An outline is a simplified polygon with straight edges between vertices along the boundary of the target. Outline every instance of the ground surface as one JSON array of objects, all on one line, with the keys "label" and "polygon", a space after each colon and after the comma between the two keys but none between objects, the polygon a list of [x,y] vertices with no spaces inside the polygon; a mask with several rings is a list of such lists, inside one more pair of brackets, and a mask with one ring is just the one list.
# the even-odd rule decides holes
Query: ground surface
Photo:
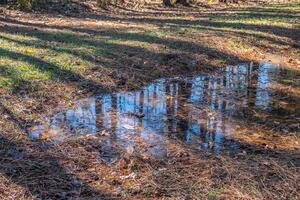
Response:
[{"label": "ground surface", "polygon": [[[103,11],[83,14],[72,17],[61,14],[48,14],[26,13],[0,8],[0,113],[1,138],[0,143],[0,196],[6,199],[27,199],[41,198],[64,199],[72,197],[88,198],[136,198],[221,199],[299,199],[299,154],[291,153],[288,149],[280,152],[273,150],[265,150],[261,153],[241,153],[235,156],[216,156],[205,152],[181,151],[184,146],[170,142],[169,147],[170,155],[165,161],[156,161],[137,155],[128,156],[125,152],[119,152],[123,158],[108,164],[98,159],[99,146],[97,142],[88,138],[82,141],[69,141],[62,145],[32,142],[28,140],[26,131],[36,120],[40,120],[43,114],[56,112],[58,105],[72,106],[73,100],[91,94],[137,88],[159,77],[165,76],[190,75],[194,73],[208,73],[228,64],[234,64],[251,61],[271,60],[299,71],[300,59],[300,4],[281,5],[232,7],[168,8],[155,5],[145,5],[140,8],[126,9],[117,9],[112,13]],[[294,87],[292,83],[288,89],[299,96],[299,84]]]}]

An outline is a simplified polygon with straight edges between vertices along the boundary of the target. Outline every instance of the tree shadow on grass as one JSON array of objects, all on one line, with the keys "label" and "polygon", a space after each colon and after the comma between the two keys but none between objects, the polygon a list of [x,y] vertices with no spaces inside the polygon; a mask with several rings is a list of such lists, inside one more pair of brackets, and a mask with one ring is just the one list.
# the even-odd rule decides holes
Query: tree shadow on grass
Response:
[{"label": "tree shadow on grass", "polygon": [[[93,34],[92,36],[107,38],[107,37],[113,40],[120,40],[144,42],[156,44],[161,44],[173,50],[178,50],[187,53],[200,53],[207,54],[212,57],[217,57],[221,59],[229,58],[232,60],[243,61],[233,55],[230,55],[213,48],[208,47],[198,44],[183,40],[177,40],[173,38],[162,38],[158,36],[140,33],[134,33],[128,32],[124,29],[117,31],[114,29],[104,28],[100,30],[95,29],[91,28],[84,28],[65,26],[57,26],[37,24],[17,21],[16,20],[6,19],[7,22],[13,25],[9,30],[3,30],[4,32],[12,34],[17,33],[22,33],[30,36],[37,37],[41,41],[49,42],[62,41],[68,44],[69,43],[73,42],[77,43],[82,46],[87,45],[98,49],[105,48],[112,50],[117,50],[124,49],[126,53],[126,45],[113,44],[100,40],[87,39],[83,36],[77,35],[84,33]],[[36,28],[42,28],[51,29],[55,31],[62,29],[73,31],[73,34],[65,33],[58,33],[56,34],[49,32],[33,29]],[[157,54],[159,53],[149,52],[146,48],[136,47],[127,47],[132,49],[137,48],[136,52],[144,50],[143,54]],[[26,27],[12,27],[15,25],[23,25]],[[33,42],[31,45],[34,46]],[[119,19],[116,19],[117,22]]]},{"label": "tree shadow on grass", "polygon": [[[296,42],[300,40],[298,34],[293,34],[300,30],[296,29],[272,25],[256,24],[247,24],[243,22],[230,22],[230,20],[246,20],[250,21],[257,20],[266,20],[270,21],[278,19],[281,20],[285,20],[298,19],[300,11],[291,11],[286,9],[270,8],[227,8],[223,10],[218,10],[214,12],[210,11],[208,14],[207,11],[190,14],[196,18],[198,17],[202,17],[198,20],[181,19],[177,19],[163,18],[168,17],[168,13],[165,13],[162,18],[158,18],[147,14],[147,12],[140,12],[140,16],[141,15],[145,16],[142,18],[139,16],[135,17],[136,13],[127,13],[125,19],[122,15],[118,16],[112,16],[101,14],[96,15],[92,18],[100,20],[109,21],[128,22],[145,23],[158,25],[162,26],[167,25],[172,25],[179,27],[193,27],[197,30],[197,26],[201,26],[215,28],[228,28],[244,30],[250,31],[251,30],[255,30],[276,35],[279,36],[289,38]],[[215,19],[220,19],[220,21],[212,21]],[[171,12],[170,16],[173,16],[174,13]],[[209,20],[202,18],[209,18]],[[183,13],[182,16],[186,16]],[[297,24],[297,21],[293,22]]]},{"label": "tree shadow on grass", "polygon": [[[23,141],[12,141],[4,137],[1,138],[2,144],[10,144],[1,150],[1,164],[0,169],[2,173],[21,186],[28,188],[29,192],[42,198],[66,198],[75,196],[84,197],[96,196],[96,198],[104,198],[110,194],[104,194],[89,187],[88,184],[76,177],[76,175],[69,174],[61,165],[58,158],[51,154],[51,147],[46,151],[36,143],[27,144]],[[149,61],[154,58],[162,55],[142,48],[116,44],[108,44],[107,42],[91,40],[72,35],[61,35],[54,33],[50,33],[32,29],[32,27],[36,27],[40,28],[40,25],[33,24],[14,21],[15,24],[22,24],[31,27],[30,29],[24,28],[13,29],[7,28],[4,32],[12,34],[17,33],[25,34],[39,38],[40,44],[35,41],[19,41],[3,37],[1,38],[22,45],[50,49],[62,53],[62,52],[74,55],[95,64],[99,62],[88,54],[65,48],[54,48],[52,44],[48,45],[45,43],[60,41],[67,43],[72,43],[72,41],[79,41],[79,45],[92,47],[97,50],[101,50],[103,46],[112,50],[120,50],[114,53],[112,57],[120,62],[126,61],[128,63],[133,62],[136,58],[123,58],[113,56],[120,55],[125,51],[138,53],[136,57],[144,59],[140,54],[146,54],[151,58],[144,58]],[[63,28],[78,32],[99,34],[101,36],[108,36],[117,39],[136,41],[161,43],[172,49],[178,49],[190,53],[195,53],[200,52],[206,54],[212,52],[211,56],[215,58],[230,59],[240,62],[241,60],[231,55],[225,54],[217,50],[205,47],[188,42],[171,39],[164,39],[154,36],[146,36],[142,34],[119,32],[112,31],[108,29],[103,32],[81,28],[77,28],[63,27]],[[57,65],[36,57],[1,48],[0,53],[4,56],[14,60],[20,60],[32,64],[38,70],[50,73],[59,77],[63,81],[79,84],[85,82],[84,87],[101,87],[101,84],[96,83],[81,76],[70,70],[64,69]],[[199,22],[192,22],[185,20],[171,20],[143,19],[144,22],[162,25],[168,23],[179,25],[189,24],[193,26],[199,24]],[[10,116],[10,120],[15,122],[22,129],[26,123],[7,109],[5,109],[5,113]],[[218,27],[229,27],[236,28],[235,25],[228,23],[223,24],[219,23],[200,22],[199,25]],[[282,154],[288,164],[291,158],[296,158],[287,152],[283,151]],[[112,67],[113,62],[104,63],[100,59],[100,64],[106,67]],[[277,150],[264,150],[266,155],[272,155]],[[60,26],[42,26],[42,28],[47,28],[60,29]],[[277,179],[281,174],[272,173],[271,178]],[[260,169],[255,167],[256,171],[250,173],[250,175],[259,174]],[[219,177],[222,171],[215,170],[215,176]],[[15,75],[6,71],[5,74],[10,77],[14,77]],[[259,166],[268,166],[259,161]],[[252,25],[245,28],[249,29],[256,28]],[[119,18],[110,18],[111,21],[119,20]],[[256,152],[262,150],[253,146]],[[239,163],[236,163],[236,168],[240,167]],[[283,29],[277,29],[276,34]],[[291,38],[297,40],[297,35]],[[285,34],[281,33],[277,35],[285,36]],[[261,177],[255,177],[260,181]],[[136,19],[137,23],[141,20]],[[239,23],[238,26],[243,26]],[[225,178],[230,176],[224,176]]]},{"label": "tree shadow on grass", "polygon": [[[110,29],[104,29],[100,31],[92,29],[87,29],[62,26],[61,28],[73,31],[75,33],[55,33],[34,29],[37,28],[45,28],[53,30],[56,30],[60,28],[59,26],[52,26],[20,22],[13,20],[6,20],[13,25],[22,25],[27,27],[12,27],[14,28],[4,30],[3,32],[13,34],[20,33],[25,34],[38,39],[38,41],[22,41],[9,38],[6,36],[1,36],[2,39],[24,46],[48,49],[61,53],[65,53],[79,57],[94,64],[98,64],[103,66],[106,68],[111,68],[122,71],[127,70],[127,66],[123,66],[122,70],[120,70],[119,66],[113,66],[115,61],[122,64],[126,63],[131,64],[137,59],[145,60],[150,62],[154,58],[158,58],[163,61],[164,56],[163,54],[154,52],[145,48],[127,45],[110,43],[102,40],[94,39],[86,39],[85,36],[78,36],[77,33],[88,33],[97,35],[101,37],[108,37],[115,40],[137,41],[167,45],[168,48],[181,50],[182,52],[191,53],[200,53],[200,52],[213,58],[220,58],[226,60],[231,60],[235,62],[245,62],[234,56],[226,54],[215,49],[204,47],[200,45],[185,41],[177,40],[166,38],[161,38],[157,36],[145,35],[138,33],[131,33],[120,31],[114,31]],[[51,72],[51,73],[76,84],[81,82],[86,83],[83,87],[97,88],[98,84],[83,77],[69,70],[64,69],[56,65],[35,57],[21,53],[17,53],[4,49],[0,49],[1,54],[15,60],[22,60],[26,62],[31,63],[40,71]],[[80,46],[87,46],[96,50],[96,52],[103,51],[107,53],[104,56],[112,58],[107,62],[102,62],[100,58],[95,60],[93,55],[90,55],[84,52],[78,52],[70,48],[60,47],[54,47],[47,42],[55,42],[62,41],[67,44],[72,44],[73,41]],[[132,53],[138,53],[132,57],[125,56]],[[140,68],[142,66],[134,66],[133,70]],[[146,67],[144,70],[149,69],[151,71],[156,69]],[[118,53],[119,57],[115,57]],[[204,62],[203,64],[208,64]]]},{"label": "tree shadow on grass", "polygon": [[[232,63],[232,64],[246,61],[230,54],[225,53],[213,48],[183,40],[178,40],[170,38],[162,38],[157,36],[139,33],[131,33],[124,30],[116,31],[114,29],[104,28],[100,31],[92,29],[88,29],[64,26],[63,27],[29,23],[16,21],[11,19],[3,19],[9,26],[1,31],[7,34],[23,34],[37,39],[23,41],[11,38],[6,35],[0,36],[0,38],[6,41],[15,43],[24,47],[37,48],[44,49],[61,54],[67,54],[82,59],[82,61],[89,62],[88,67],[92,67],[96,70],[107,69],[115,70],[112,76],[125,74],[126,78],[133,77],[145,80],[157,78],[157,73],[160,76],[168,75],[168,72],[172,71],[172,66],[174,62],[180,62],[182,66],[174,66],[173,72],[190,72],[199,70],[201,68],[211,69],[219,66],[212,64],[210,61],[214,59]],[[72,70],[66,69],[56,64],[51,63],[43,59],[22,53],[15,52],[2,48],[0,53],[5,57],[15,60],[20,60],[31,64],[38,70],[44,72],[50,72],[54,77],[58,77],[63,81],[82,84],[87,88],[92,90],[102,85],[94,80],[90,80]],[[118,43],[119,41],[134,42],[144,42],[149,44],[162,45],[171,50],[179,52],[174,56],[167,53],[156,52],[146,47],[132,45],[128,44]],[[91,51],[91,53],[80,50],[74,49],[74,47],[84,48]],[[203,55],[208,59],[197,60],[196,55]],[[161,69],[160,64],[165,68],[164,75],[159,72]],[[57,31],[61,29],[72,31],[71,33]],[[92,37],[87,37],[83,34],[92,34]],[[111,40],[117,42],[108,42],[107,37]]]},{"label": "tree shadow on grass", "polygon": [[[272,25],[250,24],[243,23],[237,22],[215,21],[209,20],[199,20],[177,19],[160,19],[147,17],[142,19],[133,17],[122,21],[126,21],[138,23],[144,23],[153,24],[161,26],[167,25],[175,27],[188,28],[193,28],[197,30],[199,26],[201,29],[206,27],[209,28],[229,28],[239,30],[243,30],[250,31],[254,30],[270,34],[277,36],[288,38],[294,41],[295,43],[299,41],[300,37],[299,34],[294,34],[300,30],[293,28],[283,27]],[[116,21],[121,20],[121,18],[115,17],[111,17],[110,21]],[[217,18],[222,18],[222,15]],[[228,16],[223,16],[225,18]],[[250,18],[245,17],[246,19]]]},{"label": "tree shadow on grass", "polygon": [[[139,13],[145,17],[136,16],[136,13],[127,13],[125,17],[121,15],[119,16],[115,16],[101,15],[92,17],[99,20],[109,21],[143,23],[161,26],[162,27],[167,25],[176,28],[191,28],[196,30],[208,28],[214,29],[218,28],[245,31],[251,31],[255,30],[264,33],[271,34],[275,36],[283,37],[291,39],[296,46],[300,38],[298,33],[299,29],[294,26],[294,28],[275,26],[277,25],[266,25],[259,22],[264,20],[267,21],[285,21],[296,20],[293,22],[296,26],[298,22],[297,22],[299,11],[290,11],[277,9],[265,8],[240,8],[238,9],[230,8],[224,10],[227,12],[221,11],[223,10],[210,13],[194,13],[190,15],[201,18],[199,20],[181,19],[172,19],[168,18],[168,13],[164,14],[162,18],[158,18],[154,16],[150,16],[145,13],[141,12]],[[235,22],[234,20],[239,20],[237,21],[245,20],[245,22]],[[259,20],[259,21],[253,24],[252,21],[255,20]],[[259,34],[253,34],[253,36],[259,37]],[[227,32],[229,30],[222,30],[223,32]],[[276,14],[272,14],[271,12],[276,12]],[[252,23],[246,23],[247,21]],[[233,20],[231,23],[230,20]],[[271,37],[268,38],[272,39]]]},{"label": "tree shadow on grass", "polygon": [[[91,187],[86,182],[70,172],[67,171],[61,164],[63,159],[60,154],[55,153],[55,146],[48,143],[33,142],[21,136],[12,135],[12,133],[4,132],[9,130],[3,129],[5,130],[1,130],[0,141],[0,173],[5,176],[14,183],[26,189],[28,193],[24,194],[26,198],[32,197],[43,199],[63,199],[78,198],[83,199],[87,198],[102,199],[110,199],[117,198],[117,196],[103,192]],[[2,116],[4,116],[13,124],[14,128],[13,133],[17,130],[24,131],[24,122],[12,113],[0,102],[0,112]]]},{"label": "tree shadow on grass", "polygon": [[[230,20],[241,20],[241,18],[247,20],[256,20],[266,19],[271,21],[279,16],[264,12],[264,9],[250,9],[248,10],[242,9],[243,13],[237,12],[241,10],[228,9],[229,11],[233,10],[235,13],[228,13],[220,11],[220,13],[200,14],[199,17],[206,17],[198,20],[182,19],[159,18],[148,16],[143,17],[143,18],[128,14],[127,17],[115,15],[115,16],[100,14],[94,19],[115,22],[130,22],[157,25],[163,30],[167,31],[171,28],[179,29],[182,28],[189,28],[204,31],[212,31],[225,37],[228,35],[240,37],[247,39],[249,38],[255,38],[258,40],[254,40],[254,46],[269,48],[269,47],[260,43],[261,40],[265,40],[273,44],[284,45],[288,45],[299,49],[299,37],[298,35],[299,29],[296,28],[282,27],[274,25],[254,24],[249,24],[242,22],[230,22]],[[208,55],[212,57],[217,57],[221,59],[239,61],[233,55],[227,55],[212,48],[203,46],[190,42],[168,38],[162,38],[157,36],[137,33],[130,33],[125,29],[118,31],[116,31],[104,28],[99,30],[91,28],[85,28],[65,26],[56,26],[30,23],[17,21],[12,19],[4,19],[9,23],[17,25],[23,25],[29,27],[56,29],[61,29],[70,30],[79,33],[85,33],[92,34],[92,36],[108,37],[114,40],[123,40],[145,42],[157,44],[162,44],[171,49],[177,49],[187,53],[196,52]],[[45,33],[36,33],[40,40],[56,40],[52,37],[47,37]],[[279,15],[285,20],[295,19],[299,17],[294,14],[289,13],[289,15]],[[85,40],[84,43],[89,45],[96,41],[91,41]],[[23,30],[19,30],[21,32],[31,32],[31,30],[24,28]],[[253,31],[254,29],[260,33],[247,33],[247,31]],[[95,46],[108,45],[95,42]],[[116,46],[111,45],[111,49],[121,49]],[[10,33],[18,32],[18,29],[12,29]],[[215,21],[215,19],[227,19],[220,21]],[[273,36],[283,37],[283,39],[275,38]],[[270,34],[270,36],[264,35],[262,34]],[[291,41],[286,41],[287,39]]]}]

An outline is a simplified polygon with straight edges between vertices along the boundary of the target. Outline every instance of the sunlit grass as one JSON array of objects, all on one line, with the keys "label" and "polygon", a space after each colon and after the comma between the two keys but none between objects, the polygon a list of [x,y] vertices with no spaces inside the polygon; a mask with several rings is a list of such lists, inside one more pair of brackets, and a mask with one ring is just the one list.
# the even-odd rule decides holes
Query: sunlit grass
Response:
[{"label": "sunlit grass", "polygon": [[299,0],[298,1],[298,3],[282,4],[272,4],[266,7],[269,8],[284,9],[288,11],[292,11],[290,10],[296,11],[300,11],[300,4]]},{"label": "sunlit grass", "polygon": [[[79,71],[86,65],[86,62],[76,56],[63,52],[57,52],[54,48],[58,46],[53,42],[41,41],[33,37],[20,34],[5,34],[0,33],[0,64],[1,62],[0,71],[0,86],[8,90],[11,90],[15,87],[17,87],[24,82],[35,80],[51,80],[55,76],[64,76],[66,71],[74,72]],[[68,47],[64,47],[72,49],[72,47]],[[81,51],[87,51],[86,49]]]},{"label": "sunlit grass", "polygon": [[300,4],[294,4],[275,4],[266,6],[256,9],[248,9],[237,11],[227,11],[227,17],[217,17],[212,21],[219,22],[223,22],[237,24],[247,24],[266,25],[270,25],[284,27],[291,27],[295,25],[299,25],[300,23],[300,9]]},{"label": "sunlit grass", "polygon": [[[8,33],[4,32],[0,32],[0,87],[8,90],[12,90],[27,82],[35,80],[48,80],[67,79],[75,74],[79,74],[83,76],[83,73],[91,67],[97,65],[109,67],[114,67],[107,63],[107,56],[119,54],[123,52],[124,48],[135,47],[147,49],[156,38],[145,34],[146,41],[143,41],[143,34],[132,30],[115,35],[112,33],[110,37],[104,36],[94,35],[90,37],[82,36],[80,32],[57,30],[56,29],[51,32],[43,31],[24,31],[20,33],[12,31]],[[111,57],[109,63],[115,60]]]},{"label": "sunlit grass", "polygon": [[[222,47],[239,52],[246,52],[252,49],[249,43],[257,44],[270,43],[270,38],[284,38],[284,36],[260,29],[260,27],[275,27],[292,28],[300,24],[299,18],[300,4],[292,4],[290,5],[273,5],[264,7],[257,9],[229,10],[220,16],[216,14],[209,19],[203,18],[197,20],[189,20],[178,16],[170,17],[171,20],[161,24],[143,23],[131,23],[130,26],[121,22],[100,21],[95,24],[100,27],[106,27],[108,31],[98,34],[88,34],[80,30],[64,28],[60,29],[56,28],[47,28],[35,30],[18,29],[0,32],[0,87],[10,90],[21,81],[64,79],[75,74],[82,74],[91,67],[95,66],[114,68],[115,62],[121,62],[123,61],[112,57],[121,54],[132,49],[143,49],[147,52],[153,52],[179,50],[188,50],[190,47],[189,43],[181,42],[186,40],[190,36],[198,37],[198,35],[205,34],[224,35],[227,39]],[[122,28],[122,30],[114,31],[114,27]],[[211,47],[210,43],[201,45]],[[279,10],[287,12],[281,14]],[[177,44],[171,41],[177,41]],[[218,47],[212,47],[218,49]]]}]

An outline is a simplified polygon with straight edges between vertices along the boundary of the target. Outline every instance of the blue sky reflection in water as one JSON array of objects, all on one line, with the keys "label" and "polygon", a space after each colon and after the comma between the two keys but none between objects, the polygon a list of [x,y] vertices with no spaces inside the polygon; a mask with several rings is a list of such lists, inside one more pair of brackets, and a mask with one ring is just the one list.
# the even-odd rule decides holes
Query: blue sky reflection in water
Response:
[{"label": "blue sky reflection in water", "polygon": [[110,142],[118,142],[127,147],[144,144],[147,151],[156,156],[163,156],[166,152],[164,146],[167,139],[179,139],[187,144],[218,153],[225,149],[235,150],[239,145],[232,140],[235,130],[241,126],[237,119],[243,116],[244,108],[273,111],[272,92],[269,88],[269,84],[274,80],[280,72],[280,67],[265,63],[255,66],[251,64],[243,64],[233,67],[228,65],[221,76],[207,76],[201,75],[190,78],[172,78],[160,79],[138,91],[111,94],[79,100],[76,104],[75,108],[58,113],[41,124],[33,128],[30,137],[36,140],[48,132],[56,132],[51,139],[59,141],[69,137],[79,137],[86,134],[97,134],[107,130]]}]

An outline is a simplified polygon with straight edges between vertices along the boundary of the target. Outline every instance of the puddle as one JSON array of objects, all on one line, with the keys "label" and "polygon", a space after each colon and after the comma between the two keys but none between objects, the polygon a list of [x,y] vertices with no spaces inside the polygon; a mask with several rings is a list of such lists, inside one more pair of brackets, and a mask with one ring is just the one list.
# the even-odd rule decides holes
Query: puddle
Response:
[{"label": "puddle", "polygon": [[[299,74],[285,70],[268,63],[257,66],[250,64],[243,64],[232,67],[227,67],[220,76],[205,76],[201,75],[188,78],[167,78],[158,80],[139,91],[118,93],[96,97],[92,97],[78,101],[74,109],[66,110],[58,113],[39,125],[33,128],[29,136],[33,139],[49,139],[58,142],[67,138],[81,137],[85,135],[99,135],[105,138],[107,144],[118,143],[129,149],[141,148],[149,153],[158,157],[164,156],[167,152],[165,145],[168,140],[180,140],[197,148],[206,149],[216,153],[220,153],[225,150],[233,151],[241,146],[234,138],[241,129],[252,130],[247,120],[248,115],[255,115],[260,112],[266,113],[274,117],[275,125],[286,127],[284,122],[288,121],[294,125],[289,131],[298,131],[297,121],[300,117],[299,112],[300,108],[299,101],[299,96],[282,94],[271,86],[275,82],[285,86],[285,80],[293,81],[299,89]],[[261,124],[267,124],[264,118]]]}]

